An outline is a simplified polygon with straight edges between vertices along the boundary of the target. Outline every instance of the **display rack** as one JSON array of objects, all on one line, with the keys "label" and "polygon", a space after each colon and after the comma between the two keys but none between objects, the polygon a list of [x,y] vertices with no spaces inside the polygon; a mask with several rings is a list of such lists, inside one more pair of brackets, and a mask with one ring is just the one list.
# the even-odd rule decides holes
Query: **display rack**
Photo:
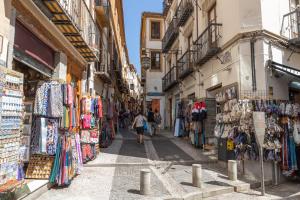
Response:
[{"label": "display rack", "polygon": [[19,153],[20,146],[21,132],[23,120],[23,75],[15,71],[6,68],[0,67],[0,185],[5,184],[10,181],[13,181],[17,179],[22,179],[22,177],[18,176],[20,168],[19,167],[20,162],[23,158]]}]

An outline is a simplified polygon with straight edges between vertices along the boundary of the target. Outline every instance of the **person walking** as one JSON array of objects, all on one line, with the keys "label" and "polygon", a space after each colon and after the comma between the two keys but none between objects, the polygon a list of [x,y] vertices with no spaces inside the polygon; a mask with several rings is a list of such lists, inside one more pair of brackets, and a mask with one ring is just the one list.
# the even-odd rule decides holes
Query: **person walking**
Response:
[{"label": "person walking", "polygon": [[144,135],[144,124],[146,121],[146,117],[142,115],[142,112],[140,111],[137,116],[136,116],[132,125],[133,130],[135,127],[137,134],[137,139],[138,143],[143,144],[144,142],[143,133]]},{"label": "person walking", "polygon": [[162,120],[161,116],[157,109],[155,109],[154,118],[155,124],[154,122],[154,127],[153,134],[156,135],[158,133]]},{"label": "person walking", "polygon": [[154,116],[154,111],[153,113],[152,108],[150,108],[147,115],[147,118],[149,126],[148,129],[149,127],[149,132],[150,136],[153,136],[153,131],[155,123]]}]

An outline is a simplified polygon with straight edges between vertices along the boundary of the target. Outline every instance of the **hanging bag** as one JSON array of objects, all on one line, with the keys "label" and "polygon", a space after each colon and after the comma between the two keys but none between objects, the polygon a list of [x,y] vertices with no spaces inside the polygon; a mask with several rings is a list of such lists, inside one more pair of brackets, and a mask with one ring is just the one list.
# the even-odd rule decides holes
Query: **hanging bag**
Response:
[{"label": "hanging bag", "polygon": [[295,122],[294,124],[294,128],[293,135],[295,143],[298,145],[300,144],[300,126],[299,122]]}]

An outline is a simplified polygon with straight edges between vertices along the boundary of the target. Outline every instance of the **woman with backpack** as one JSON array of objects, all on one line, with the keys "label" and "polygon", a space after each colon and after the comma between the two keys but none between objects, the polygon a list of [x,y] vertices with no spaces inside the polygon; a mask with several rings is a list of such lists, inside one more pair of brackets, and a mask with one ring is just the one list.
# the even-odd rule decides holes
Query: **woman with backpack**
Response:
[{"label": "woman with backpack", "polygon": [[147,117],[143,116],[141,111],[140,111],[137,116],[136,116],[132,125],[132,128],[135,128],[138,136],[137,139],[137,140],[139,144],[143,144],[144,142],[143,133],[144,135],[144,124],[145,124],[147,119],[145,118]]}]

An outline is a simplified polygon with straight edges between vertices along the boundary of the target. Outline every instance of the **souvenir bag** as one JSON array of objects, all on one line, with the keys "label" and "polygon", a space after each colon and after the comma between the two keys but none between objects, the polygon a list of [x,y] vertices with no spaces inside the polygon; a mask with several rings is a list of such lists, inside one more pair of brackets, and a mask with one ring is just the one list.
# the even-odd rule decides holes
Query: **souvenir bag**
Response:
[{"label": "souvenir bag", "polygon": [[298,146],[300,143],[300,126],[299,121],[298,121],[294,123],[294,128],[293,133],[294,141]]},{"label": "souvenir bag", "polygon": [[298,105],[297,103],[292,105],[293,107],[293,111],[292,116],[294,117],[298,117],[299,115],[299,108],[300,110],[299,104]]},{"label": "souvenir bag", "polygon": [[215,137],[219,138],[220,137],[222,132],[221,131],[221,127],[222,125],[221,124],[217,124],[214,129],[214,133]]},{"label": "souvenir bag", "polygon": [[286,114],[285,113],[285,104],[284,103],[280,103],[279,108],[279,113],[282,115]]},{"label": "souvenir bag", "polygon": [[83,129],[90,129],[91,127],[91,115],[83,115],[82,118],[82,125]]},{"label": "souvenir bag", "polygon": [[90,131],[90,137],[91,143],[98,143],[99,141],[98,135],[97,131]]},{"label": "souvenir bag", "polygon": [[290,116],[293,114],[293,108],[292,104],[288,103],[287,102],[285,109],[285,115]]},{"label": "souvenir bag", "polygon": [[227,150],[231,151],[234,150],[234,143],[232,139],[228,139],[227,142]]}]

